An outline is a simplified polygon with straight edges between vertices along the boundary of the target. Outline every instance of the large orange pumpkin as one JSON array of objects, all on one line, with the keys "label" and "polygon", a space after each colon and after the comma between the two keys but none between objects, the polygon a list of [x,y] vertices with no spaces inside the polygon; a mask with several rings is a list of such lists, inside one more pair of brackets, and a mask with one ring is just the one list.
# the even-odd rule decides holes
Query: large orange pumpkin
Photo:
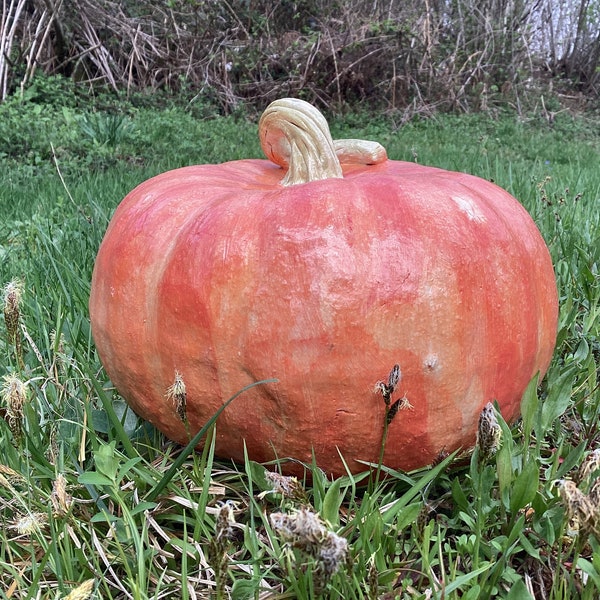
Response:
[{"label": "large orange pumpkin", "polygon": [[[388,159],[378,144],[353,141],[332,142],[326,121],[316,109],[300,100],[284,99],[270,105],[258,125],[262,146],[270,160],[246,160],[176,169],[143,182],[122,201],[109,225],[95,264],[90,301],[91,324],[99,355],[114,385],[136,411],[175,441],[185,443],[230,396],[250,383],[273,377],[279,381],[249,389],[224,411],[217,422],[216,455],[242,460],[245,444],[250,458],[259,461],[289,457],[310,463],[313,450],[318,465],[331,475],[345,472],[340,455],[354,472],[379,459],[386,414],[389,420],[383,463],[406,471],[429,464],[441,452],[472,446],[482,406],[496,399],[507,421],[517,418],[522,393],[534,374],[546,371],[554,348],[557,323],[557,291],[549,252],[531,217],[511,195],[489,182],[470,175]],[[184,381],[187,392],[187,423],[168,392],[176,378]]]}]

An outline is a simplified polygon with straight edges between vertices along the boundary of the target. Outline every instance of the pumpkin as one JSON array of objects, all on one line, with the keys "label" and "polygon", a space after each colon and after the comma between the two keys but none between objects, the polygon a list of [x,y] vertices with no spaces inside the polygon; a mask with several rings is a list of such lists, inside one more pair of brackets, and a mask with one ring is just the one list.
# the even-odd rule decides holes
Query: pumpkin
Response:
[{"label": "pumpkin", "polygon": [[[557,326],[557,292],[550,254],[531,217],[516,199],[494,184],[471,175],[387,159],[385,150],[376,143],[353,140],[332,141],[327,123],[317,108],[294,98],[274,101],[259,120],[260,143],[269,160],[252,159],[180,168],[158,175],[135,188],[117,208],[100,247],[93,273],[90,302],[91,327],[99,355],[112,383],[133,409],[173,440],[186,444],[230,396],[253,382],[273,378],[277,381],[256,386],[239,396],[218,418],[215,435],[215,455],[228,459],[281,460],[284,472],[297,472],[297,465],[313,460],[330,475],[359,471],[379,461],[382,447],[384,465],[408,471],[432,463],[440,452],[472,447],[482,407],[495,400],[508,422],[518,417],[521,396],[533,376],[546,371],[553,352]],[[177,384],[187,395],[185,408],[172,400]]]}]

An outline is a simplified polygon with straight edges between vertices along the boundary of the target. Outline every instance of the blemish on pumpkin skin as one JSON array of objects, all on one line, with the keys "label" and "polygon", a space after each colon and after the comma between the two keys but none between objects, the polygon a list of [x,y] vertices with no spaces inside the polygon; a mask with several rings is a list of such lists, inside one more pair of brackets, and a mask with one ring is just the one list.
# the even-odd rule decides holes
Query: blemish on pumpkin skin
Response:
[{"label": "blemish on pumpkin skin", "polygon": [[357,412],[346,409],[341,408],[336,410],[336,415],[352,416],[356,416],[356,413]]},{"label": "blemish on pumpkin skin", "polygon": [[439,365],[438,356],[435,354],[431,354],[426,356],[423,362],[423,367],[425,371],[431,373],[436,371],[440,368]]}]

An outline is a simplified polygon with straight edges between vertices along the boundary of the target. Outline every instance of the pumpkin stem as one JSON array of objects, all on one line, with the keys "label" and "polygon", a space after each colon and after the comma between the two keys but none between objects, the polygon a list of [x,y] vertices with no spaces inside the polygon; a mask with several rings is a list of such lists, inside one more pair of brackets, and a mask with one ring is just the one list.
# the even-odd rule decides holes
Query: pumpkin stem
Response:
[{"label": "pumpkin stem", "polygon": [[387,154],[385,148],[377,142],[357,139],[340,139],[334,141],[334,147],[339,161],[343,164],[353,164],[372,165],[387,161]]},{"label": "pumpkin stem", "polygon": [[259,124],[259,136],[262,149],[269,160],[287,170],[281,185],[290,186],[325,179],[343,177],[340,162],[359,164],[374,164],[385,161],[387,157],[385,149],[379,143],[360,140],[341,140],[333,141],[326,120],[319,110],[307,102],[298,99],[286,98],[272,102],[262,115]]}]

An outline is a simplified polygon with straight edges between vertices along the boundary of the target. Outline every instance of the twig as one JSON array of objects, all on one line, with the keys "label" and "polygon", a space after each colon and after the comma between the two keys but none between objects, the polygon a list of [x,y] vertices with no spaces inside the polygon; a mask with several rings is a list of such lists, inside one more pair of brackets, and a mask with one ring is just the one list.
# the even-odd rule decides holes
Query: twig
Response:
[{"label": "twig", "polygon": [[66,184],[60,169],[58,161],[53,144],[51,142],[51,147],[52,151],[53,159],[56,169],[62,185],[68,197],[73,204],[76,209],[84,218],[87,222],[91,224],[93,220],[89,216],[85,214],[82,208],[76,203],[69,190]]}]

